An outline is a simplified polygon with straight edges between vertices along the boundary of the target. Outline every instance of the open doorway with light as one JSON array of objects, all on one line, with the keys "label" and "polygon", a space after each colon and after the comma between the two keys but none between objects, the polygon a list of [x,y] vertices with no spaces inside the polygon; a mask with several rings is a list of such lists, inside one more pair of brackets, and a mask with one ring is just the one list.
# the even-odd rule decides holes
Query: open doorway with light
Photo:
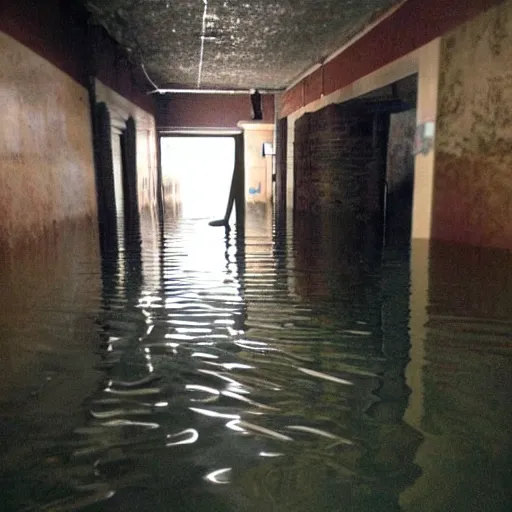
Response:
[{"label": "open doorway with light", "polygon": [[174,135],[160,137],[162,180],[165,190],[166,202],[178,215],[188,218],[215,218],[223,215],[228,201],[235,161],[235,139],[231,136],[183,136]]}]

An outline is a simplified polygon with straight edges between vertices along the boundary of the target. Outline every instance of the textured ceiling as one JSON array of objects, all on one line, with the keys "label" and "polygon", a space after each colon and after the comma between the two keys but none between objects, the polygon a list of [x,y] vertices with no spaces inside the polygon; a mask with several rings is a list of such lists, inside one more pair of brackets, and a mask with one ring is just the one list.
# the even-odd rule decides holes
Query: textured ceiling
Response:
[{"label": "textured ceiling", "polygon": [[143,62],[149,75],[159,87],[179,86],[209,88],[245,88],[278,89],[286,87],[298,75],[348,41],[372,21],[396,4],[399,0],[186,0],[83,0],[97,21],[104,25],[113,37],[130,50],[137,60]]}]

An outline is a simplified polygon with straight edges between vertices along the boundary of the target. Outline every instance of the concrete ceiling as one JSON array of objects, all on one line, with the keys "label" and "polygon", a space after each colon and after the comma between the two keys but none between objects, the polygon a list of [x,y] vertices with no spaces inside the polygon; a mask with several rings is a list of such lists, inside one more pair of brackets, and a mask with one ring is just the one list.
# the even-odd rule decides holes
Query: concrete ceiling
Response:
[{"label": "concrete ceiling", "polygon": [[401,0],[129,0],[83,0],[97,22],[105,26],[111,35],[132,52],[136,59],[143,62],[150,77],[159,87],[244,88],[278,89],[286,87],[301,73],[333,52]]}]

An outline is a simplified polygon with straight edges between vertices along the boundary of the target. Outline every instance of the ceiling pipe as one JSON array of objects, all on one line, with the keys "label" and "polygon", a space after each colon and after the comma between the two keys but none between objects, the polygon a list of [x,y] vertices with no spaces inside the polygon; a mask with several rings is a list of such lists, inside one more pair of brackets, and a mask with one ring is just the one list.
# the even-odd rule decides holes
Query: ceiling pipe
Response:
[{"label": "ceiling pipe", "polygon": [[[148,94],[153,94],[157,93],[162,94],[228,94],[232,95],[241,94],[248,95],[253,93],[253,89],[194,89],[172,88],[161,88],[148,92]],[[284,91],[284,89],[272,89],[264,90],[258,89],[259,94],[277,94]]]}]

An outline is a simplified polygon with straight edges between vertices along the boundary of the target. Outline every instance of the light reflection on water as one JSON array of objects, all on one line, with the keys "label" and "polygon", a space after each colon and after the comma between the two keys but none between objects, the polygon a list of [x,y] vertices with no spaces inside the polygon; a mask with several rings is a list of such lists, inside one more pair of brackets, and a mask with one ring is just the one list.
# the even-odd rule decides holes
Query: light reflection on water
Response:
[{"label": "light reflection on water", "polygon": [[507,253],[414,244],[411,251],[388,247],[381,256],[359,240],[349,242],[337,223],[302,218],[293,226],[274,226],[268,212],[252,212],[248,217],[245,240],[201,220],[166,218],[163,227],[151,216],[141,218],[141,236],[126,235],[122,252],[99,259],[91,237],[63,237],[62,244],[36,263],[30,257],[6,266],[4,281],[12,292],[2,296],[2,351],[5,356],[2,388],[2,510],[128,510],[383,511],[510,510],[511,439],[508,433],[512,418],[508,400],[512,385],[509,369],[512,357],[512,256]]}]

